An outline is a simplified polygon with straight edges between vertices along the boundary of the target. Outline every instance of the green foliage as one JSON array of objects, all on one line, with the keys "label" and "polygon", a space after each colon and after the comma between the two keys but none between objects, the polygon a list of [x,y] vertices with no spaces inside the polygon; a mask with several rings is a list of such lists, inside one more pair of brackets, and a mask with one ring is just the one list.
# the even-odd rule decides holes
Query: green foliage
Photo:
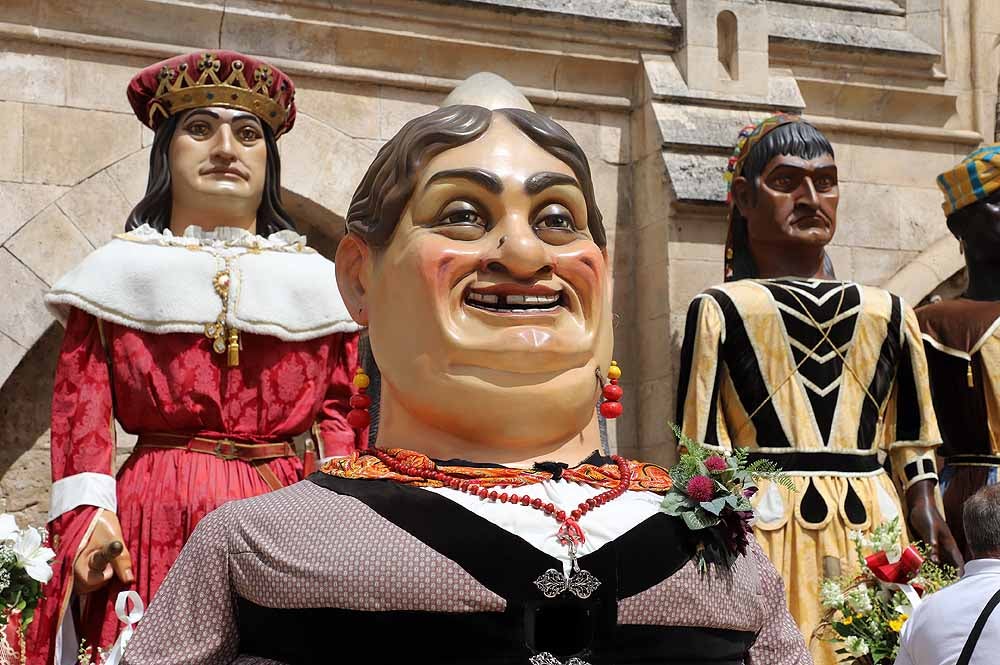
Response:
[{"label": "green foliage", "polygon": [[20,628],[23,633],[33,620],[35,609],[43,596],[41,584],[29,576],[24,569],[12,562],[3,569],[9,574],[10,583],[0,593],[0,623],[0,627],[6,625],[10,612],[21,612]]},{"label": "green foliage", "polygon": [[[670,426],[683,450],[678,461],[669,471],[673,486],[663,499],[661,510],[665,513],[682,519],[690,530],[698,534],[699,547],[696,557],[700,570],[705,571],[709,562],[731,565],[745,544],[745,534],[739,525],[749,518],[753,508],[749,498],[755,491],[759,480],[770,480],[791,491],[796,491],[793,482],[772,462],[764,460],[749,462],[749,450],[739,449],[732,453],[720,453],[685,435],[677,424],[671,422]],[[701,478],[697,501],[689,492],[689,486],[695,478]],[[711,482],[711,496],[705,500],[701,493],[707,491],[706,483]]]},{"label": "green foliage", "polygon": [[[823,622],[817,632],[817,636],[841,645],[837,652],[845,657],[844,663],[869,663],[873,665],[892,665],[899,648],[899,633],[912,610],[905,594],[880,582],[865,564],[865,556],[894,548],[898,553],[901,527],[897,518],[881,525],[868,534],[855,531],[851,533],[861,571],[857,578],[846,577],[824,581],[820,593],[821,602],[826,611]],[[957,580],[957,571],[950,567],[936,564],[927,557],[928,548],[918,544],[917,549],[926,557],[912,583],[924,587],[923,598]]]}]

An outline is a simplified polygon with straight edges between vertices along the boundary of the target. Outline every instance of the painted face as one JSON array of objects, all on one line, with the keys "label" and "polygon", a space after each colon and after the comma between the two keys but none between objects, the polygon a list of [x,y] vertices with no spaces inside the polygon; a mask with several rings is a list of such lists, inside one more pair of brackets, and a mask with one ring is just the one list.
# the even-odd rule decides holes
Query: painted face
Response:
[{"label": "painted face", "polygon": [[1000,191],[984,200],[977,202],[966,212],[967,218],[963,225],[962,236],[964,251],[968,260],[973,263],[995,263],[1000,262]]},{"label": "painted face", "polygon": [[408,411],[429,422],[449,423],[448,428],[469,439],[497,435],[491,423],[504,422],[504,436],[512,441],[545,438],[540,429],[580,431],[592,418],[597,397],[596,368],[607,366],[612,352],[607,258],[589,234],[585,198],[571,169],[525,136],[503,117],[495,115],[490,129],[477,140],[441,153],[427,163],[388,246],[374,258],[367,298],[370,338],[387,384]]},{"label": "painted face", "polygon": [[261,201],[265,180],[267,157],[267,149],[260,120],[251,113],[219,107],[208,107],[189,110],[181,118],[170,144],[169,151],[172,197],[178,205],[195,208],[239,207],[256,210]]},{"label": "painted face", "polygon": [[750,194],[740,204],[741,211],[748,220],[748,231],[751,244],[767,246],[796,245],[806,244],[824,246],[833,239],[836,229],[836,214],[839,197],[837,167],[831,155],[825,155],[810,161],[792,156],[779,155],[771,160],[762,172],[755,202]]}]

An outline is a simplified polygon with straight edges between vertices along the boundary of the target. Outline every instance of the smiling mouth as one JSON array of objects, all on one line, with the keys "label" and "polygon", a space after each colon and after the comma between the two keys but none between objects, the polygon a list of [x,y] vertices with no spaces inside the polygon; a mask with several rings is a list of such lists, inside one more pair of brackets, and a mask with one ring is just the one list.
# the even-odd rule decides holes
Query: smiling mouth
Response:
[{"label": "smiling mouth", "polygon": [[484,293],[469,290],[464,299],[465,304],[475,308],[495,313],[507,313],[514,314],[555,312],[560,307],[566,306],[564,294],[560,293],[537,295]]}]

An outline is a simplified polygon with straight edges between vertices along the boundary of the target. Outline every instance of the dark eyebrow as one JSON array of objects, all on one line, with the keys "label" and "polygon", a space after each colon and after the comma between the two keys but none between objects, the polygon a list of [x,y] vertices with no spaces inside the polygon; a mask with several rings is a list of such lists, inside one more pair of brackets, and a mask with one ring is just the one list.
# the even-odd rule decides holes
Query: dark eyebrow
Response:
[{"label": "dark eyebrow", "polygon": [[254,121],[262,126],[263,124],[259,117],[254,114],[245,112],[234,115],[230,122],[247,121]]},{"label": "dark eyebrow", "polygon": [[200,114],[204,114],[216,119],[220,117],[217,113],[207,108],[198,108],[190,111],[184,120],[186,120],[192,117]]},{"label": "dark eyebrow", "polygon": [[553,172],[542,172],[531,175],[525,182],[525,189],[528,194],[533,195],[538,193],[550,187],[558,185],[571,185],[581,189],[579,183],[574,177],[559,173]]},{"label": "dark eyebrow", "polygon": [[471,181],[478,184],[492,193],[499,194],[503,191],[503,185],[499,177],[495,174],[484,169],[471,168],[467,169],[453,169],[441,171],[434,174],[427,182],[425,187],[429,187],[433,183],[439,180],[448,179],[462,179]]},{"label": "dark eyebrow", "polygon": [[[219,119],[221,116],[217,113],[209,108],[202,107],[190,111],[184,120],[200,114],[207,115],[215,119]],[[236,114],[231,118],[231,122],[246,121],[254,121],[262,125],[260,119],[254,114],[247,112],[243,112]]]}]

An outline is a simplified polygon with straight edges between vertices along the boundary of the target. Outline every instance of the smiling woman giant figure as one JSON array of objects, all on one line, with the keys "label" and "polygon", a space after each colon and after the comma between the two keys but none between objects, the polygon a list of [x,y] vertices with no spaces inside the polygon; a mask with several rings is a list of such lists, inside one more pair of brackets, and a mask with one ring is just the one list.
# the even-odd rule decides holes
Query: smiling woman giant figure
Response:
[{"label": "smiling woman giant figure", "polygon": [[[32,664],[75,659],[79,637],[92,647],[110,648],[121,626],[114,607],[120,591],[135,591],[148,604],[193,528],[209,511],[228,500],[250,497],[300,480],[303,469],[288,441],[313,426],[327,455],[353,451],[355,437],[345,420],[357,335],[335,286],[333,264],[306,246],[281,204],[277,137],[292,128],[295,115],[292,81],[267,64],[231,51],[182,55],[142,70],[127,91],[139,119],[155,130],[147,191],[126,222],[126,232],[94,252],[56,284],[45,301],[67,324],[53,395],[51,529],[59,549],[55,578],[47,587],[28,651]],[[113,419],[139,437],[134,451],[116,476]]]},{"label": "smiling woman giant figure", "polygon": [[687,663],[801,665],[808,658],[783,603],[776,573],[754,545],[729,573],[700,574],[690,560],[695,548],[683,522],[658,510],[669,479],[660,467],[600,454],[595,405],[611,363],[610,281],[603,229],[585,156],[570,135],[553,121],[530,111],[454,104],[409,122],[381,151],[355,194],[337,259],[338,283],[354,317],[369,327],[372,349],[382,372],[382,416],[376,449],[332,461],[307,481],[273,494],[223,507],[199,526],[127,653],[128,663],[329,662],[330,657],[365,663],[516,664]]}]

